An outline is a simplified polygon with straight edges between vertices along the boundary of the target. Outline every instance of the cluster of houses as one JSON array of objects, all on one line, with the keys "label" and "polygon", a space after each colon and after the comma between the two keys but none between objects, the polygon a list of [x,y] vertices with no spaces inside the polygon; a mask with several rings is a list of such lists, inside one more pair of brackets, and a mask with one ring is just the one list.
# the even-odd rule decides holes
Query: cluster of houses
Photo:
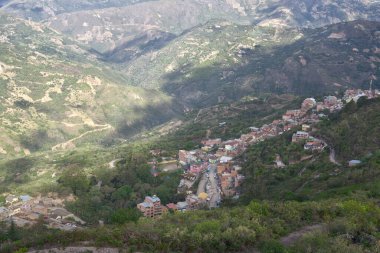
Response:
[{"label": "cluster of houses", "polygon": [[238,189],[244,178],[244,175],[239,174],[240,168],[233,159],[245,151],[247,147],[247,143],[240,139],[230,140],[222,142],[221,138],[220,139],[206,140],[202,142],[203,146],[201,149],[190,151],[180,150],[178,155],[180,164],[184,167],[184,173],[178,189],[181,192],[187,192],[192,188],[194,183],[205,173],[209,172],[210,165],[216,166],[217,170],[217,179],[221,193],[226,197],[232,197],[238,194]]},{"label": "cluster of houses", "polygon": [[[179,191],[185,191],[191,188],[199,178],[201,174],[207,172],[210,163],[217,164],[218,170],[218,178],[223,196],[230,197],[238,195],[238,189],[244,177],[239,174],[240,167],[235,163],[234,158],[238,156],[244,152],[248,146],[272,137],[280,135],[285,132],[302,126],[302,131],[298,131],[293,135],[292,142],[304,142],[304,150],[321,151],[328,145],[325,142],[310,135],[313,126],[326,116],[322,111],[337,112],[343,108],[344,102],[357,101],[358,97],[365,96],[369,98],[380,97],[380,92],[377,90],[364,90],[356,89],[346,91],[342,100],[334,96],[326,96],[321,102],[317,102],[315,98],[308,98],[303,101],[300,109],[293,110],[289,110],[278,120],[274,120],[271,124],[266,124],[259,128],[255,127],[250,127],[250,132],[243,135],[238,139],[223,141],[220,139],[210,139],[202,141],[203,147],[200,149],[190,151],[180,150],[178,154],[178,158],[185,171],[179,186]],[[277,163],[282,165],[280,158]]]},{"label": "cluster of houses", "polygon": [[323,102],[318,102],[316,106],[316,110],[317,112],[321,112],[327,110],[331,113],[338,111],[339,111],[343,108],[344,104],[342,100],[343,99],[339,99],[335,96],[329,96],[325,97]]},{"label": "cluster of houses", "polygon": [[19,196],[13,195],[6,196],[4,206],[0,206],[0,221],[7,222],[13,221],[17,226],[22,227],[35,224],[41,220],[50,228],[60,229],[67,231],[74,230],[85,224],[85,222],[64,208],[64,202],[65,200],[57,198],[39,196],[35,198],[28,195],[23,195]]},{"label": "cluster of houses", "polygon": [[[342,109],[345,102],[356,101],[361,97],[365,96],[369,98],[373,98],[380,97],[380,92],[377,90],[356,90],[346,90],[343,98],[339,99],[335,96],[326,96],[321,102],[317,102],[315,98],[308,98],[303,101],[300,109],[286,111],[282,118],[274,121],[259,128],[255,127],[250,127],[250,132],[242,135],[237,139],[223,141],[220,138],[203,140],[202,143],[203,147],[199,149],[189,151],[183,150],[179,150],[178,155],[178,161],[184,170],[180,183],[177,191],[188,194],[184,202],[173,203],[163,206],[157,196],[147,197],[143,203],[138,204],[138,209],[143,213],[145,217],[157,217],[169,210],[178,211],[186,211],[193,210],[205,207],[210,198],[209,194],[205,192],[201,192],[197,195],[193,194],[194,185],[206,174],[209,178],[210,165],[216,166],[217,169],[215,178],[218,184],[218,190],[223,197],[239,197],[239,187],[244,180],[244,176],[240,172],[241,168],[235,158],[244,153],[248,146],[297,128],[302,127],[302,131],[298,131],[292,135],[292,143],[304,143],[304,150],[321,151],[328,145],[323,141],[311,136],[313,125],[325,117],[324,111],[336,112]],[[278,154],[276,161],[277,167],[281,168],[285,166]],[[354,166],[360,163],[360,161],[350,161],[350,166]]]},{"label": "cluster of houses", "polygon": [[205,193],[202,193],[198,196],[194,194],[189,194],[184,201],[176,203],[177,204],[171,203],[167,204],[166,206],[162,205],[161,201],[159,197],[155,195],[151,196],[146,196],[144,202],[137,204],[137,209],[141,212],[144,217],[149,218],[156,218],[161,216],[169,211],[176,212],[180,211],[181,212],[195,210],[206,207],[206,203],[209,196]]},{"label": "cluster of houses", "polygon": [[372,89],[372,86],[369,90],[353,89],[346,90],[344,94],[343,99],[346,103],[348,103],[352,101],[356,102],[362,97],[366,97],[369,99],[380,97],[380,91],[376,89]]},{"label": "cluster of houses", "polygon": [[310,126],[308,125],[303,125],[303,130],[305,131],[298,131],[292,135],[292,142],[294,143],[305,142],[304,147],[305,150],[318,151],[322,151],[327,145],[325,142],[310,135],[309,132],[306,131],[306,129],[310,129]]}]

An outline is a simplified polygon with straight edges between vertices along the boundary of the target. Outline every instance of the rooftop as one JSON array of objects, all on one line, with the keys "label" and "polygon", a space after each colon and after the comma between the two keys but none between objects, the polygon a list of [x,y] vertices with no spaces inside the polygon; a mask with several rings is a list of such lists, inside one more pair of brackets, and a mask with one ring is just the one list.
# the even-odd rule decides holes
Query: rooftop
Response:
[{"label": "rooftop", "polygon": [[151,198],[151,196],[147,196],[146,199],[154,203],[156,202],[160,202],[160,199],[155,195],[154,194]]}]

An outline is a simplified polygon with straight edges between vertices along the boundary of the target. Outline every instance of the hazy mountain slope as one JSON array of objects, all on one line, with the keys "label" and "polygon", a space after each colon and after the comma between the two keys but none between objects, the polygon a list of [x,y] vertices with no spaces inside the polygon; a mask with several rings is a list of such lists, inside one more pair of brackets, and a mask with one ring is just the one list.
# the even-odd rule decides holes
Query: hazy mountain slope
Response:
[{"label": "hazy mountain slope", "polygon": [[134,127],[147,127],[166,121],[172,114],[170,98],[157,91],[149,91],[127,85],[121,74],[106,68],[74,43],[58,34],[38,24],[20,20],[0,14],[0,89],[0,155],[20,153],[43,149],[49,149],[56,145],[55,149],[68,148],[73,147],[79,143],[88,141],[95,136],[121,128],[125,134],[129,134]]},{"label": "hazy mountain slope", "polygon": [[[33,0],[21,1],[15,0],[10,2],[3,8],[8,12],[17,14],[22,17],[46,21],[50,26],[71,36],[89,45],[101,53],[105,53],[122,45],[126,42],[134,40],[152,30],[164,32],[178,35],[187,30],[216,18],[221,18],[241,24],[248,24],[273,25],[280,26],[284,25],[296,27],[301,26],[321,26],[339,22],[360,19],[379,20],[380,3],[373,0],[369,1],[343,0],[338,1],[312,0],[288,0],[284,1],[264,0],[183,0],[131,1],[114,0],[110,1],[91,1]],[[153,44],[156,38],[151,38]]]},{"label": "hazy mountain slope", "polygon": [[13,0],[1,0],[0,5],[18,15],[24,18],[31,18],[35,20],[41,20],[63,13],[72,12],[80,10],[89,10],[105,8],[116,7],[121,7],[145,1],[143,0],[106,0],[108,1],[100,0],[83,0],[79,1],[75,0],[45,0],[35,1]]},{"label": "hazy mountain slope", "polygon": [[[147,54],[125,66],[126,72],[132,84],[152,88],[160,87],[169,93],[174,94],[187,105],[194,106],[204,106],[230,99],[234,100],[251,93],[258,92],[294,93],[304,95],[315,95],[335,91],[349,87],[368,86],[370,74],[380,75],[380,23],[364,21],[347,22],[322,28],[300,30],[291,28],[250,26],[241,26],[225,22],[213,22],[197,28],[176,39],[160,50]],[[375,85],[379,85],[379,81],[375,81]]]}]

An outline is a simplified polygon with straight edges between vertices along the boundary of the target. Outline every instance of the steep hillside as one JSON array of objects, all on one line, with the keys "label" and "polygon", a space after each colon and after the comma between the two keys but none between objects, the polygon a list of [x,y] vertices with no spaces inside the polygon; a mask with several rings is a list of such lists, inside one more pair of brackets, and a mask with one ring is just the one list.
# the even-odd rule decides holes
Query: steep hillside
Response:
[{"label": "steep hillside", "polygon": [[374,152],[376,150],[380,148],[380,99],[369,100],[362,98],[357,104],[353,102],[347,105],[345,109],[338,115],[323,125],[319,131],[319,134],[332,143],[340,161],[344,163],[349,160],[367,156]]},{"label": "steep hillside", "polygon": [[[380,118],[380,99],[359,100],[358,104],[353,103],[349,104],[339,114],[331,115],[329,120],[324,121],[317,125],[317,130],[311,134],[323,139],[332,147],[320,153],[303,150],[303,143],[291,143],[292,133],[286,134],[266,141],[251,147],[245,156],[247,160],[245,167],[247,179],[243,187],[244,194],[243,199],[250,200],[254,197],[259,199],[292,200],[312,200],[335,197],[345,198],[355,196],[361,197],[365,196],[377,198],[380,196],[380,148],[378,123]],[[286,168],[275,168],[274,163],[276,155],[280,156],[286,165]],[[348,160],[358,159],[362,161],[361,166],[349,167]],[[337,156],[336,160],[341,164],[331,163],[331,152],[335,152]]]},{"label": "steep hillside", "polygon": [[31,22],[19,20],[12,17],[1,14],[0,19],[0,88],[0,155],[22,154],[43,149],[62,149],[71,148],[80,143],[91,141],[94,136],[100,136],[120,128],[126,136],[132,133],[133,128],[149,127],[163,122],[173,114],[171,107],[171,98],[157,91],[145,90],[127,85],[121,74],[111,70],[100,63],[73,42],[41,25]]},{"label": "steep hillside", "polygon": [[[166,47],[141,57],[126,66],[126,73],[134,85],[153,88],[160,87],[170,94],[174,94],[189,106],[204,106],[223,101],[235,100],[247,94],[261,92],[292,93],[306,95],[313,95],[336,91],[350,87],[368,86],[370,75],[380,76],[380,23],[375,22],[359,21],[338,24],[322,28],[301,30],[290,28],[253,26],[241,26],[227,22],[216,21],[194,29],[169,43]],[[375,81],[374,85],[380,85],[379,81]]]}]

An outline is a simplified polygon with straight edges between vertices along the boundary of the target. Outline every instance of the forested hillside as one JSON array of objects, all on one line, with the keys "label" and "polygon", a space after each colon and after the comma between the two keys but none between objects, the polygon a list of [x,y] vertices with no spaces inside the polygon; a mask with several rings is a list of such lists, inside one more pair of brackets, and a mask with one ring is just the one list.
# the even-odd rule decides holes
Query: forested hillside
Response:
[{"label": "forested hillside", "polygon": [[352,102],[348,104],[342,112],[323,124],[318,132],[331,142],[339,158],[343,163],[349,160],[362,157],[371,156],[375,150],[379,149],[380,145],[380,99],[369,100],[362,98],[356,103]]}]

